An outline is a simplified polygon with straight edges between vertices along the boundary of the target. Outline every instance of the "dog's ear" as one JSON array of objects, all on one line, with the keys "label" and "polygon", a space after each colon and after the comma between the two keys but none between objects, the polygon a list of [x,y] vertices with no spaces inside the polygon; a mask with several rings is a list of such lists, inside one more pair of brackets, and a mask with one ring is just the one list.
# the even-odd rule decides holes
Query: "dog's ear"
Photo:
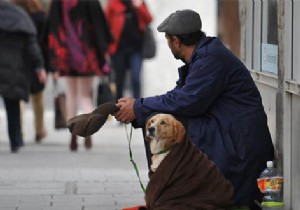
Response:
[{"label": "dog's ear", "polygon": [[147,133],[151,123],[151,121],[149,118],[148,120],[145,127],[145,138],[144,138],[146,142],[150,141],[150,139],[147,135]]},{"label": "dog's ear", "polygon": [[186,131],[184,127],[181,122],[180,122],[177,120],[174,121],[175,137],[175,142],[178,143],[182,142],[184,138]]}]

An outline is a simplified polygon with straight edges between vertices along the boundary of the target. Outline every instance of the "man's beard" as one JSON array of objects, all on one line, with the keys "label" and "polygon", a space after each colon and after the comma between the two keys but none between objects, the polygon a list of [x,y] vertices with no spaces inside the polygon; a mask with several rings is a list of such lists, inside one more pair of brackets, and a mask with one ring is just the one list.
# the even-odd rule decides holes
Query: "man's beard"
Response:
[{"label": "man's beard", "polygon": [[177,53],[172,53],[174,57],[176,60],[180,60],[185,63],[187,62],[183,59],[185,58],[179,57],[181,56]]},{"label": "man's beard", "polygon": [[180,60],[178,59],[182,59],[181,58],[178,53],[176,53],[172,52],[173,55],[175,59]]}]

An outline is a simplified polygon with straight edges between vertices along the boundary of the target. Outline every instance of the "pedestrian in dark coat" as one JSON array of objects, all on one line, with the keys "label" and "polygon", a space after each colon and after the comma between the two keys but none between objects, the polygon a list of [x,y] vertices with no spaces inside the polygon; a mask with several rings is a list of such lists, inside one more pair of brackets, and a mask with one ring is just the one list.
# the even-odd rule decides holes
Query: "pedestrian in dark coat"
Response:
[{"label": "pedestrian in dark coat", "polygon": [[164,32],[170,49],[176,59],[180,59],[186,64],[179,69],[179,78],[174,89],[162,95],[138,99],[126,98],[121,98],[117,105],[121,110],[115,114],[116,119],[125,123],[133,122],[136,127],[144,127],[147,118],[154,112],[163,112],[172,114],[185,119],[189,138],[193,143],[213,160],[227,179],[231,181],[235,189],[235,206],[247,206],[252,209],[256,209],[254,201],[260,192],[257,186],[256,180],[264,168],[267,160],[272,160],[274,150],[267,123],[267,117],[264,110],[260,94],[249,72],[242,62],[227,49],[217,37],[208,37],[201,30],[202,23],[199,14],[191,10],[182,10],[171,14],[158,28],[158,32]]},{"label": "pedestrian in dark coat", "polygon": [[[35,139],[38,144],[47,135],[47,131],[44,122],[44,108],[45,110],[44,101],[44,93],[45,83],[39,81],[38,75],[33,71],[29,68],[35,68],[34,63],[30,63],[28,66],[31,80],[30,89],[30,98],[32,106],[34,118]],[[46,67],[47,55],[46,57],[47,49],[47,45],[45,36],[46,34],[46,29],[47,17],[46,10],[43,8],[41,0],[10,0],[15,4],[21,7],[28,13],[32,20],[36,28],[37,32],[37,39],[42,52],[43,57]],[[24,113],[25,108],[24,103],[21,103],[21,117]],[[55,73],[52,72],[54,77]]]},{"label": "pedestrian in dark coat", "polygon": [[[20,131],[20,100],[28,101],[30,84],[30,70],[35,72],[41,82],[46,82],[47,77],[44,68],[43,60],[40,48],[39,48],[36,35],[37,35],[33,22],[25,11],[19,7],[4,0],[0,0],[0,79],[0,94],[4,99],[7,114],[9,138],[12,152],[17,152],[19,148],[24,143]],[[32,64],[35,68],[27,68],[28,64]]]}]

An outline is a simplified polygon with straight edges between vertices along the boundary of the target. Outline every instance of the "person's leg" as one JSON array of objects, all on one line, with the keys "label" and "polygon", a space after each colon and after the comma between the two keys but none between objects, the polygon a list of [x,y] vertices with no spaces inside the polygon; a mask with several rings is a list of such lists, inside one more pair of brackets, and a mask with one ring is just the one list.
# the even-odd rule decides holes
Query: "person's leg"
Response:
[{"label": "person's leg", "polygon": [[32,103],[34,118],[35,131],[36,133],[35,138],[36,142],[40,142],[46,135],[47,134],[44,125],[44,92],[43,90],[41,91],[31,95]]},{"label": "person's leg", "polygon": [[259,175],[258,171],[262,171],[264,167],[264,164],[259,161],[257,161],[253,160],[248,163],[246,163],[241,167],[242,171],[235,173],[237,174],[232,173],[232,175],[236,176],[236,179],[239,183],[234,185],[239,187],[235,187],[235,201],[236,207],[247,207],[252,210],[261,210],[261,208],[259,204],[261,201],[261,195],[262,195],[257,185],[257,179]]},{"label": "person's leg", "polygon": [[8,131],[10,142],[11,151],[13,152],[17,152],[18,151],[20,146],[22,146],[23,142],[23,140],[21,135],[21,131],[20,112],[20,100],[16,100],[5,98],[4,97],[4,102],[6,110],[8,126]]},{"label": "person's leg", "polygon": [[67,111],[66,109],[67,117],[66,115],[67,120],[68,120],[73,117],[77,114],[78,106],[78,80],[77,82],[78,78],[76,77],[65,77],[66,85],[66,103]]},{"label": "person's leg", "polygon": [[81,104],[83,112],[86,113],[92,112],[94,108],[93,97],[93,81],[94,77],[90,76],[91,77],[79,77],[78,80],[78,94],[79,100]]},{"label": "person's leg", "polygon": [[[93,99],[93,81],[94,77],[80,77],[82,78],[78,78],[78,88],[79,96],[82,107],[84,113],[88,113],[92,112],[94,108]],[[88,150],[89,149],[92,147],[92,140],[90,136],[89,136],[85,138],[85,146]]]},{"label": "person's leg", "polygon": [[[67,117],[66,115],[67,120],[68,120],[73,117],[77,114],[78,102],[77,96],[78,96],[77,78],[75,77],[67,77],[65,78],[66,82],[66,104],[67,110],[66,108]],[[76,151],[78,148],[77,140],[77,136],[75,135],[71,135],[70,148],[71,151]]]},{"label": "person's leg", "polygon": [[[24,122],[24,118],[26,106],[26,102],[24,100],[20,100],[20,135],[22,140],[24,135],[23,128]],[[22,143],[23,145],[23,142]]]},{"label": "person's leg", "polygon": [[131,77],[133,96],[135,98],[140,98],[141,94],[141,77],[142,61],[143,61],[141,53],[137,52],[133,52],[130,56],[130,63]]},{"label": "person's leg", "polygon": [[123,97],[123,93],[124,85],[126,77],[126,68],[127,70],[126,63],[126,55],[122,53],[117,53],[116,55],[112,56],[111,60],[115,78],[116,86],[116,100],[117,100],[122,97]]}]

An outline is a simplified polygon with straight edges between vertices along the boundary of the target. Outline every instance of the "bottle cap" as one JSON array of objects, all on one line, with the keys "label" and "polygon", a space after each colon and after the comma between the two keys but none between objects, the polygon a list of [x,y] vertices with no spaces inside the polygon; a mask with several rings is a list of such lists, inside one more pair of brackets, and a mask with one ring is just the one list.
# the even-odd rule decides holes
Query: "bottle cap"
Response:
[{"label": "bottle cap", "polygon": [[273,167],[273,161],[267,161],[267,167],[269,168]]}]

